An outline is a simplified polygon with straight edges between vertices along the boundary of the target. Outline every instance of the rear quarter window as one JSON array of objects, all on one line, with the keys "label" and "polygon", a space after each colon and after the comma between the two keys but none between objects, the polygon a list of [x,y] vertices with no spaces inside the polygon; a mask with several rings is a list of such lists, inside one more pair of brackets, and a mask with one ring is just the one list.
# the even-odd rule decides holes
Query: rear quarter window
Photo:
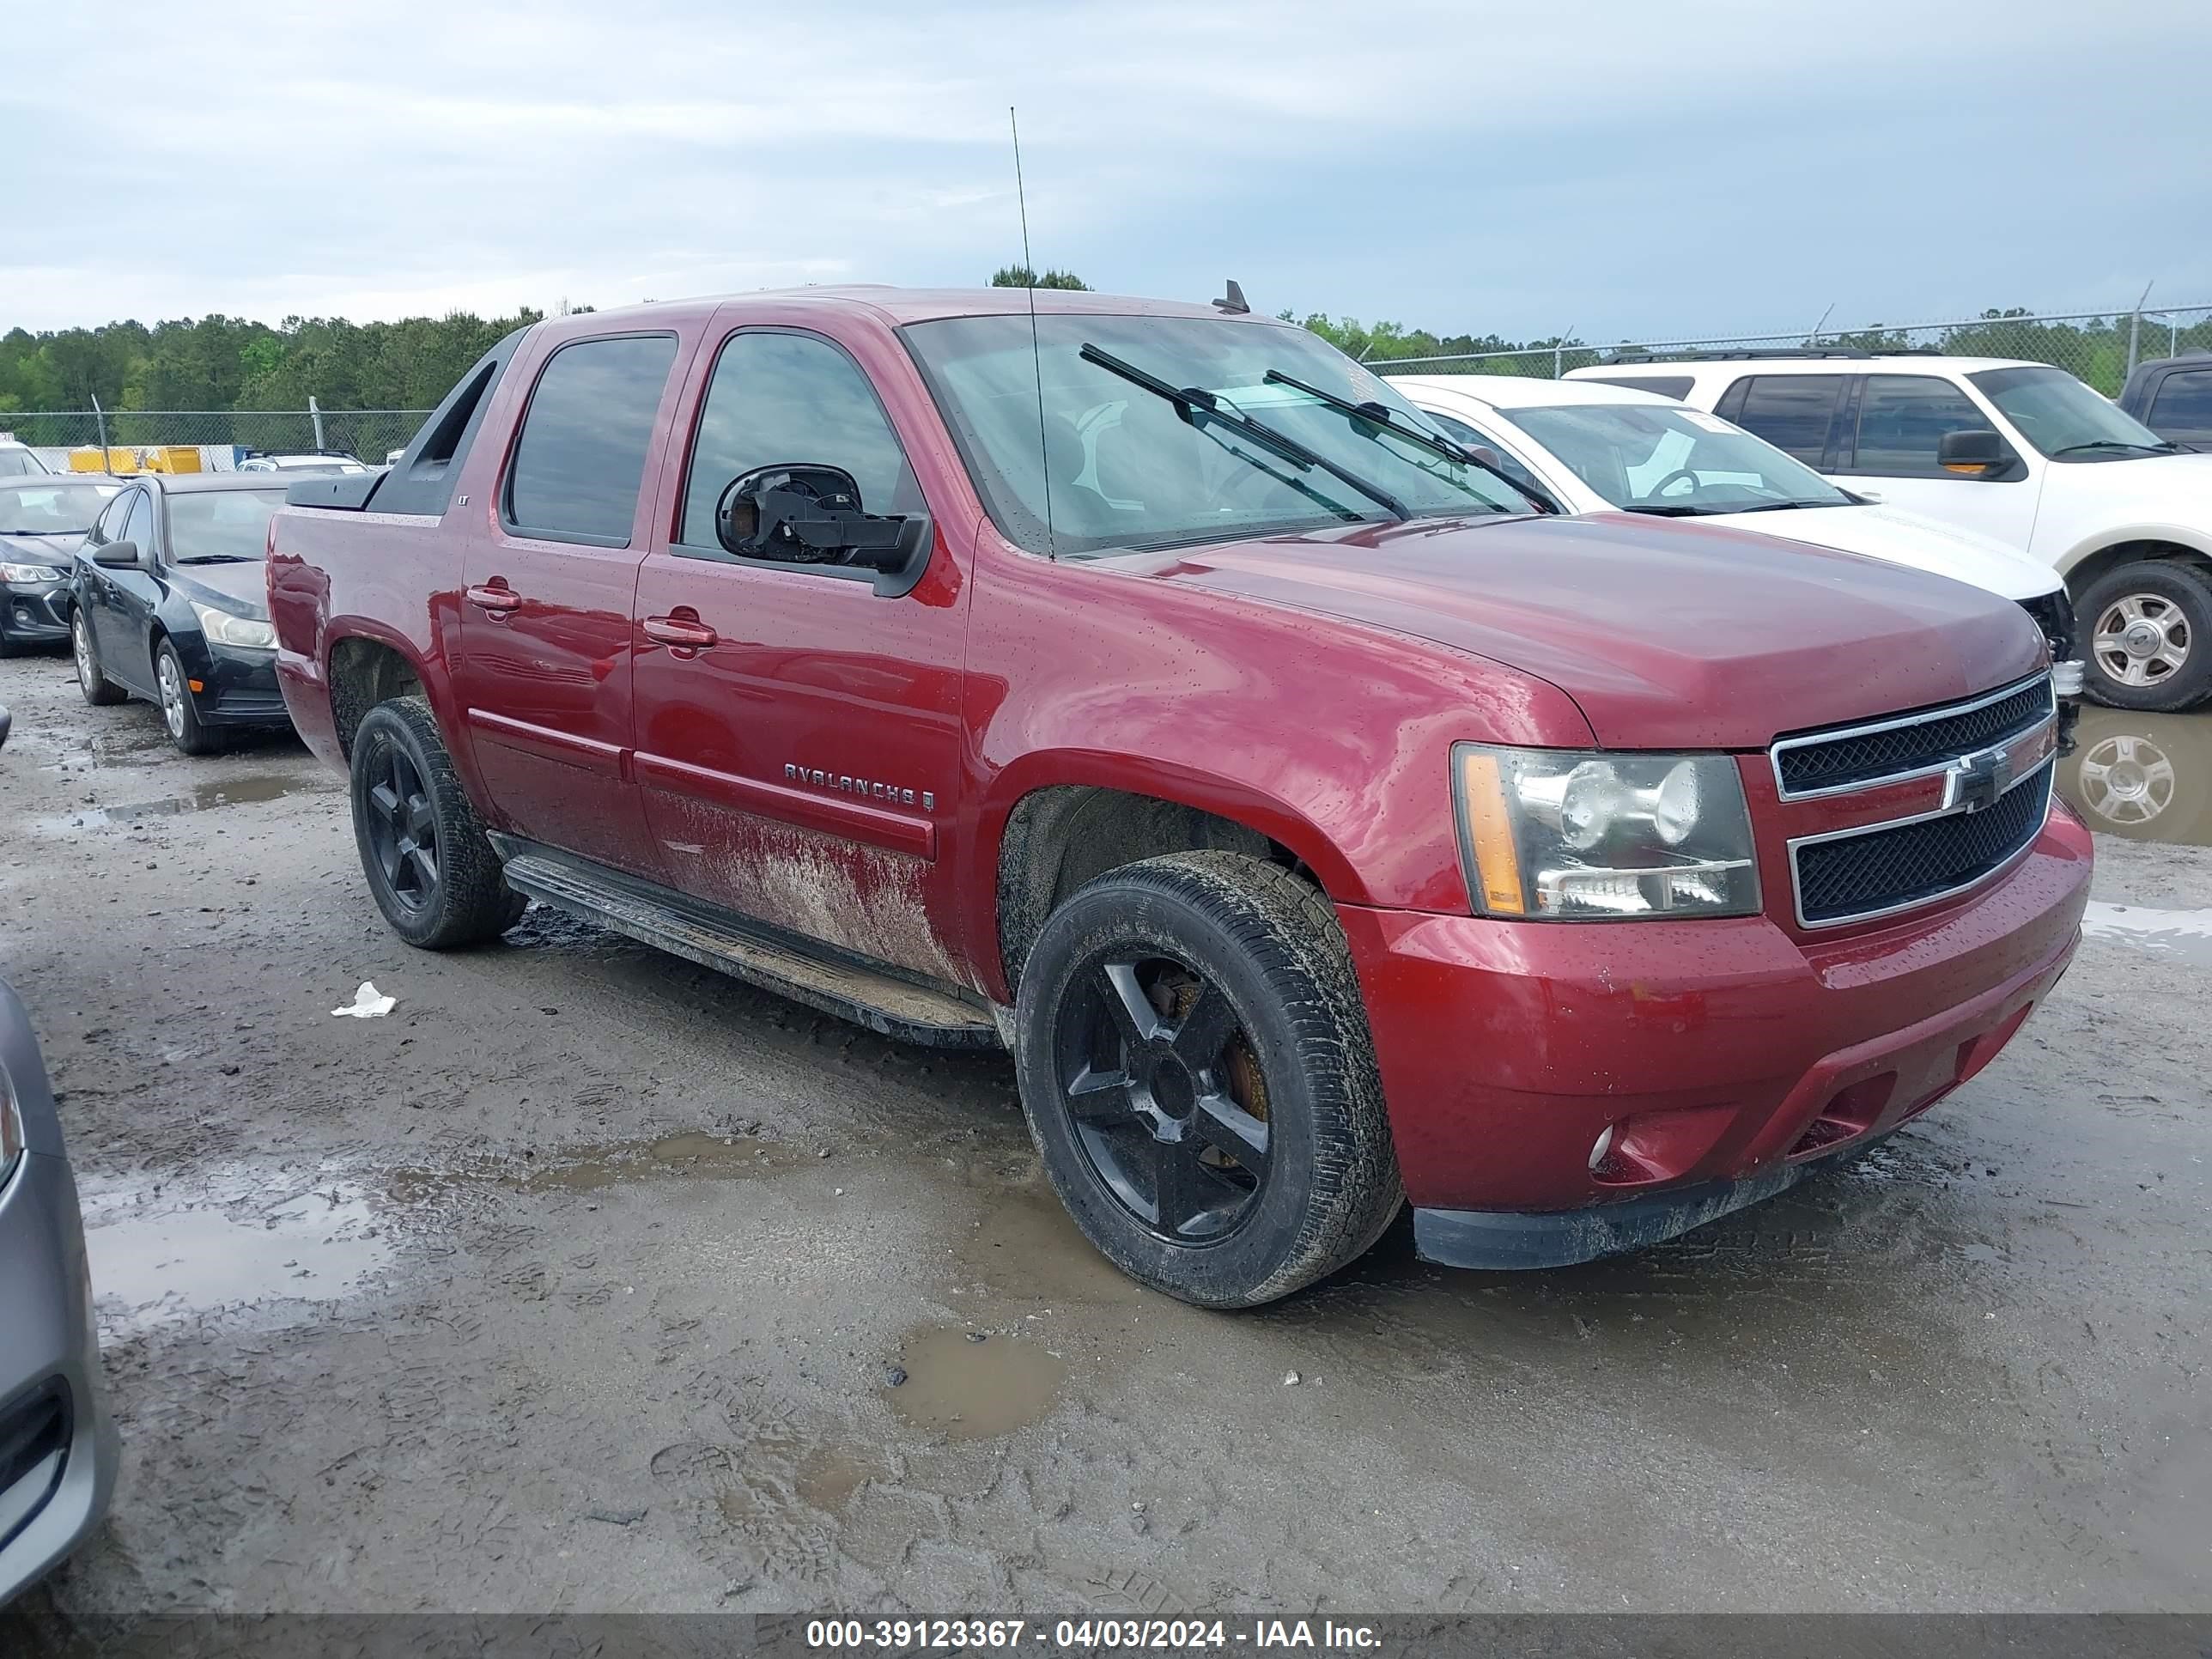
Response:
[{"label": "rear quarter window", "polygon": [[1826,459],[1832,426],[1847,385],[1845,375],[1753,375],[1736,382],[1723,402],[1735,405],[1722,411],[1729,419],[1808,465],[1819,468]]},{"label": "rear quarter window", "polygon": [[517,535],[618,547],[629,544],[645,464],[654,438],[657,415],[678,349],[675,336],[655,334],[582,341],[563,346],[549,359],[536,384],[514,451],[502,506],[507,528]]}]

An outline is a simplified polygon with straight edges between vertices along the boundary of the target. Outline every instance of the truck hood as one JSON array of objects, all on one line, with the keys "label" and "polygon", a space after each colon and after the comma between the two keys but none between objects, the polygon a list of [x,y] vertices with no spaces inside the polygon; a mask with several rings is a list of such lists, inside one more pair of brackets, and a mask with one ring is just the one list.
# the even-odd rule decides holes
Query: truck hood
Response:
[{"label": "truck hood", "polygon": [[1714,515],[1700,522],[1747,530],[1875,558],[1964,581],[2014,601],[2039,597],[2063,586],[2050,565],[1995,538],[1893,507],[1869,504],[1762,513]]},{"label": "truck hood", "polygon": [[1603,745],[1626,749],[1759,749],[1781,732],[1877,716],[1984,691],[2033,672],[2043,659],[2043,642],[2025,611],[1981,590],[1918,571],[1697,521],[1601,514],[1507,521],[1433,520],[1259,539],[1182,552],[1153,570],[1158,578],[1392,630],[1490,659],[1547,681],[1573,698]]}]

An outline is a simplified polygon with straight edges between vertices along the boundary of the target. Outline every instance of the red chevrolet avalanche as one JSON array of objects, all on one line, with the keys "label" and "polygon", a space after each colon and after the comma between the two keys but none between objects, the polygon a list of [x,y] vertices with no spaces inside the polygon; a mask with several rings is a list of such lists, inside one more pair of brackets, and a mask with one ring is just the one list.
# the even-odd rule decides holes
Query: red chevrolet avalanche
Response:
[{"label": "red chevrolet avalanche", "polygon": [[1558,514],[1310,332],[1243,312],[1072,294],[820,289],[568,316],[518,331],[474,367],[388,471],[298,483],[271,528],[268,580],[289,708],[315,751],[347,774],[368,889],[402,938],[434,950],[499,934],[534,897],[911,1042],[1011,1048],[1042,1166],[1085,1235],[1129,1274],[1193,1303],[1239,1308],[1277,1298],[1358,1256],[1410,1200],[1421,1253],[1470,1268],[1546,1267],[1666,1239],[1867,1148],[1988,1066],[2068,964],[2090,878],[2089,836],[2053,797],[2054,702],[2044,642],[2020,608],[1944,578],[1689,521]]}]

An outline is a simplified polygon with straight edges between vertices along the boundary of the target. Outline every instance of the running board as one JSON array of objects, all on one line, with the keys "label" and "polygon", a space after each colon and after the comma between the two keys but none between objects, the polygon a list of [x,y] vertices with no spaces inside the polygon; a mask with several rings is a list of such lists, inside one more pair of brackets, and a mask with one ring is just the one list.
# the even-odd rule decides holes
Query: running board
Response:
[{"label": "running board", "polygon": [[802,942],[720,912],[711,916],[646,884],[534,849],[504,836],[495,836],[508,886],[537,900],[680,957],[849,1021],[897,1041],[943,1048],[995,1048],[1003,1046],[999,1030],[987,1007],[839,954],[817,953]]}]

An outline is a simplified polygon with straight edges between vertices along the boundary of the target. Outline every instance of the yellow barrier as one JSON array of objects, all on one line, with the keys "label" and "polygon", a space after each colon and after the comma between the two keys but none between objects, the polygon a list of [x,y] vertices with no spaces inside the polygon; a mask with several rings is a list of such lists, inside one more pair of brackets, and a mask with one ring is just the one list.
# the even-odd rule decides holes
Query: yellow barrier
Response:
[{"label": "yellow barrier", "polygon": [[110,447],[104,453],[97,446],[84,446],[69,451],[69,469],[74,472],[131,474],[143,472],[171,474],[196,473],[204,471],[199,449],[190,446]]}]

